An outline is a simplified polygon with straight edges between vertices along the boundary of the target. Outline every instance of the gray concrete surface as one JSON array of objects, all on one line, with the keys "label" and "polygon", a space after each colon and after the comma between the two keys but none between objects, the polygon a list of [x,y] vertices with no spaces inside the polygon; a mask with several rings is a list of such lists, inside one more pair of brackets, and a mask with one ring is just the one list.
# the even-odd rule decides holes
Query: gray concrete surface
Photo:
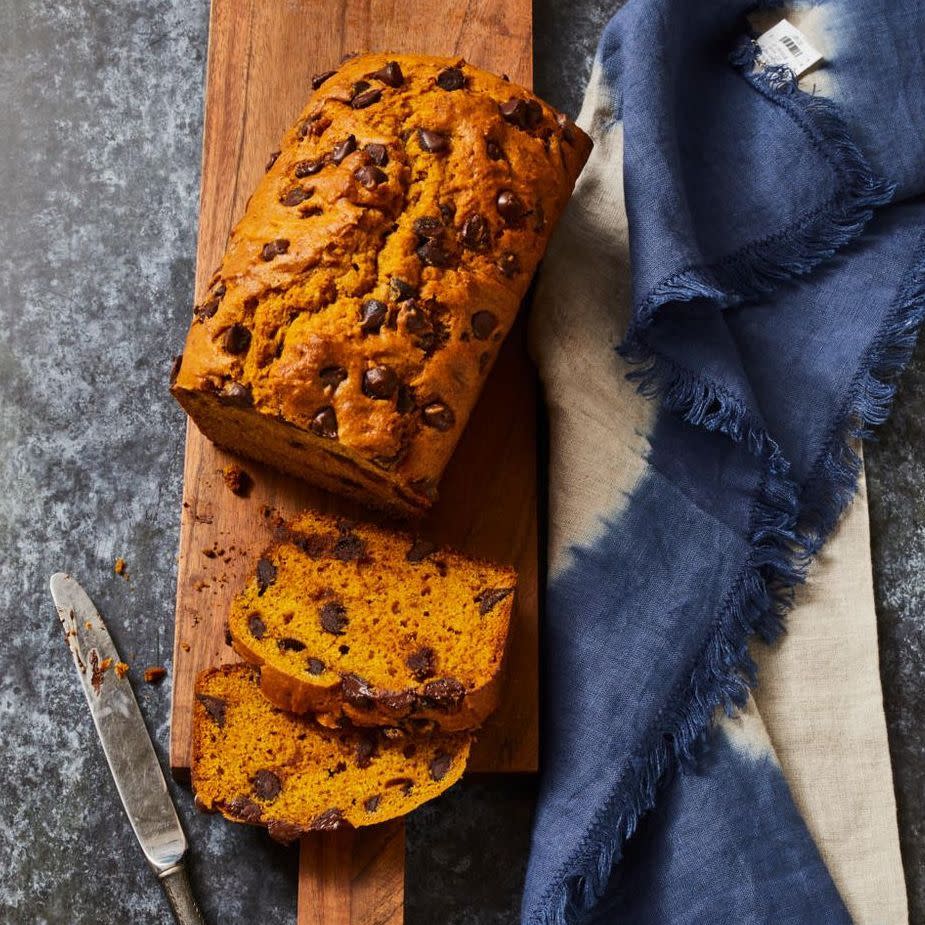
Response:
[{"label": "gray concrete surface", "polygon": [[[170,360],[180,346],[191,306],[208,8],[203,0],[0,0],[0,156],[4,218],[0,226],[0,544],[0,628],[4,642],[0,680],[0,752],[5,775],[0,800],[0,920],[7,923],[151,923],[167,921],[164,902],[131,837],[75,683],[46,590],[46,578],[55,569],[70,569],[86,582],[132,665],[139,700],[162,759],[167,747],[169,683],[156,687],[139,682],[143,665],[170,663],[184,418],[163,388]],[[925,558],[925,352],[921,350],[903,381],[897,412],[868,456],[884,683],[914,922],[925,920],[925,848],[920,811],[925,785],[925,626],[921,605]],[[470,782],[415,814],[409,822],[407,898],[408,925],[496,925],[515,922],[535,788],[530,778]],[[291,924],[295,900],[296,852],[277,847],[259,831],[198,816],[186,789],[171,786],[196,852],[193,877],[210,922]],[[536,0],[536,86],[550,101],[576,113],[597,38],[616,2]],[[128,580],[112,574],[113,560],[121,555],[128,561]]]}]

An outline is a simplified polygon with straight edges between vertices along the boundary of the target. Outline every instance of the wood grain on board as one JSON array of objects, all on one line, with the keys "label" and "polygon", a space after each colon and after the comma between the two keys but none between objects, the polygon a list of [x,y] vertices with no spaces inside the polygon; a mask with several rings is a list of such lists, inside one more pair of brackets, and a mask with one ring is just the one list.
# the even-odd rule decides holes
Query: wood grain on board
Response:
[{"label": "wood grain on board", "polygon": [[[346,52],[387,50],[463,57],[472,64],[508,74],[515,82],[531,85],[532,27],[530,0],[417,0],[213,0],[210,26],[196,286],[197,302],[221,259],[227,237],[264,169],[268,155],[306,102],[312,74],[335,67]],[[482,731],[469,766],[472,771],[532,771],[538,762],[536,387],[534,370],[526,356],[522,319],[507,341],[440,487],[441,498],[420,531],[467,552],[516,565],[519,579],[503,705]],[[225,642],[224,621],[231,599],[254,568],[257,555],[268,542],[274,515],[288,516],[307,506],[355,518],[370,516],[356,506],[248,460],[244,465],[256,483],[248,499],[236,497],[225,487],[220,470],[234,458],[211,445],[190,422],[187,433],[178,575],[170,756],[172,771],[182,778],[189,771],[193,682],[202,669],[237,659]],[[305,838],[300,873],[299,925],[400,924],[403,877],[403,827],[396,823],[344,835]]]}]

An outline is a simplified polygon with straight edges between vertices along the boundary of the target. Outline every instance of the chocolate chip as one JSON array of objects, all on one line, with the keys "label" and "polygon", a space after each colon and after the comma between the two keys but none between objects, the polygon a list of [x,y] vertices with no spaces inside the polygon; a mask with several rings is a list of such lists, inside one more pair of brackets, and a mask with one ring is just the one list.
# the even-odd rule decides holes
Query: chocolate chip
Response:
[{"label": "chocolate chip", "polygon": [[524,130],[535,128],[542,119],[542,108],[536,101],[517,98],[511,98],[500,106],[501,113],[505,120]]},{"label": "chocolate chip", "polygon": [[334,145],[331,155],[331,159],[333,163],[338,165],[350,154],[356,150],[357,144],[355,136],[350,134],[342,141]]},{"label": "chocolate chip", "polygon": [[428,239],[421,244],[416,250],[416,254],[424,265],[441,268],[445,268],[449,266],[451,262],[451,256],[443,247],[439,242]]},{"label": "chocolate chip", "polygon": [[513,593],[514,588],[492,588],[486,589],[481,592],[473,599],[480,604],[479,611],[483,616],[490,612],[498,603]]},{"label": "chocolate chip", "polygon": [[304,202],[312,196],[313,190],[298,186],[293,186],[281,197],[280,201],[284,206],[291,207],[299,205]]},{"label": "chocolate chip", "polygon": [[444,778],[448,772],[452,764],[452,760],[450,755],[442,751],[437,753],[431,762],[429,768],[431,779],[438,782]]},{"label": "chocolate chip", "polygon": [[387,150],[385,145],[377,143],[368,143],[363,149],[373,163],[380,167],[386,166],[389,159]]},{"label": "chocolate chip", "polygon": [[314,676],[319,676],[325,672],[325,664],[320,660],[311,656],[307,662],[307,669],[308,673]]},{"label": "chocolate chip", "polygon": [[246,326],[236,323],[226,330],[223,341],[224,349],[229,353],[237,355],[247,352],[251,342],[251,332]]},{"label": "chocolate chip", "polygon": [[299,640],[289,637],[282,637],[277,640],[277,646],[281,652],[285,652],[289,651],[294,652],[301,652],[306,648],[305,644]]},{"label": "chocolate chip", "polygon": [[471,326],[474,337],[479,340],[487,340],[498,325],[498,320],[495,314],[486,310],[480,310],[472,315],[471,320]]},{"label": "chocolate chip", "polygon": [[258,560],[256,574],[257,574],[258,594],[262,595],[276,580],[278,572],[277,567],[267,558],[262,557]]},{"label": "chocolate chip", "polygon": [[266,626],[263,620],[259,614],[251,614],[248,618],[248,627],[251,634],[256,640],[262,640],[266,633]]},{"label": "chocolate chip", "polygon": [[395,715],[401,717],[406,716],[412,712],[418,706],[418,699],[416,693],[412,690],[405,690],[399,691],[387,691],[380,694],[378,698],[379,702],[390,712]]},{"label": "chocolate chip", "polygon": [[262,247],[261,256],[264,261],[268,262],[272,260],[277,256],[287,253],[291,243],[286,239],[278,239],[267,243]]},{"label": "chocolate chip", "polygon": [[411,563],[419,563],[423,561],[434,552],[437,548],[436,544],[428,540],[420,538],[416,538],[405,556],[406,560]]},{"label": "chocolate chip", "polygon": [[436,131],[420,128],[418,132],[420,146],[425,152],[432,153],[442,153],[448,150],[449,146],[449,141],[446,135]]},{"label": "chocolate chip", "polygon": [[499,143],[491,139],[486,139],[486,151],[490,160],[500,160],[504,158],[504,153]]},{"label": "chocolate chip", "polygon": [[512,278],[521,271],[521,266],[519,256],[510,252],[506,252],[499,257],[497,264],[502,273],[508,278]]},{"label": "chocolate chip", "polygon": [[448,67],[443,70],[437,75],[436,82],[437,86],[444,90],[449,92],[461,89],[465,87],[466,79],[461,69],[454,67]]},{"label": "chocolate chip", "polygon": [[226,404],[238,407],[250,407],[253,403],[252,395],[250,387],[239,382],[235,381],[228,381],[220,392],[220,397]]},{"label": "chocolate chip", "polygon": [[464,221],[460,234],[460,240],[465,247],[474,250],[482,250],[488,246],[490,238],[490,227],[486,219],[481,214],[471,213]]},{"label": "chocolate chip", "polygon": [[331,118],[322,115],[320,112],[315,112],[304,121],[299,128],[298,135],[301,140],[308,136],[319,136],[331,125]]},{"label": "chocolate chip", "polygon": [[348,372],[343,366],[333,365],[322,368],[319,372],[319,378],[325,387],[329,387],[333,390],[336,390],[340,383],[344,381],[348,378]]},{"label": "chocolate chip", "polygon": [[351,102],[351,106],[355,109],[364,109],[377,102],[382,98],[382,90],[378,88],[372,88],[363,91],[354,96]]},{"label": "chocolate chip", "polygon": [[330,405],[320,408],[314,415],[309,425],[310,431],[317,436],[328,439],[336,439],[338,435],[338,423],[334,409]]},{"label": "chocolate chip", "polygon": [[317,90],[331,77],[336,73],[336,70],[330,70],[328,71],[313,75],[311,79],[311,85],[313,90]]},{"label": "chocolate chip", "polygon": [[181,353],[174,357],[169,374],[169,383],[172,387],[177,379],[181,366],[182,366],[183,354]]},{"label": "chocolate chip", "polygon": [[271,771],[265,769],[261,769],[256,772],[251,781],[254,793],[259,798],[270,803],[277,798],[282,788],[282,783],[279,777]]},{"label": "chocolate chip", "polygon": [[381,68],[367,75],[370,78],[379,80],[391,87],[396,88],[401,86],[405,80],[399,64],[394,60],[389,62]]},{"label": "chocolate chip", "polygon": [[227,807],[230,813],[238,819],[247,823],[255,824],[260,822],[263,817],[263,812],[262,808],[248,797],[239,796],[232,799]]},{"label": "chocolate chip", "polygon": [[450,712],[457,710],[460,706],[465,696],[465,688],[458,680],[451,678],[443,678],[435,681],[428,682],[423,689],[423,695],[425,706],[441,711]]},{"label": "chocolate chip", "polygon": [[509,190],[503,190],[497,195],[496,204],[498,212],[508,225],[515,226],[519,226],[530,212],[521,200],[516,194]]},{"label": "chocolate chip", "polygon": [[365,371],[362,383],[362,390],[365,395],[376,400],[387,400],[393,396],[399,384],[398,376],[392,369],[386,366],[375,366]]},{"label": "chocolate chip", "polygon": [[418,406],[414,396],[414,387],[407,385],[403,382],[398,388],[398,396],[395,400],[395,410],[400,414],[410,414]]},{"label": "chocolate chip", "polygon": [[318,831],[333,831],[350,825],[344,817],[343,813],[340,809],[334,808],[325,811],[318,816],[311,822],[310,829]]},{"label": "chocolate chip", "polygon": [[212,720],[219,728],[223,728],[226,721],[227,702],[222,698],[209,695],[198,694],[197,699],[201,703]]},{"label": "chocolate chip", "polygon": [[355,747],[356,763],[357,767],[364,769],[370,766],[373,758],[377,756],[378,752],[378,737],[375,731],[364,731],[358,734]]},{"label": "chocolate chip", "polygon": [[277,160],[280,155],[281,151],[277,150],[270,153],[268,160],[265,166],[265,172],[268,172],[273,166]]},{"label": "chocolate chip", "polygon": [[368,553],[365,542],[353,532],[342,528],[342,533],[333,546],[332,553],[334,557],[341,561],[359,561],[367,558]]},{"label": "chocolate chip", "polygon": [[316,159],[308,159],[298,162],[295,166],[294,171],[295,177],[301,179],[316,174],[321,171],[325,163],[324,158],[318,158]]},{"label": "chocolate chip", "polygon": [[381,184],[387,182],[388,178],[387,174],[378,167],[374,165],[365,165],[358,168],[354,171],[354,177],[360,185],[369,190],[374,189]]},{"label": "chocolate chip", "polygon": [[301,534],[293,537],[292,541],[297,548],[311,558],[315,559],[320,558],[328,553],[329,541],[328,537],[323,534],[315,533],[309,534]]},{"label": "chocolate chip", "polygon": [[456,212],[456,206],[451,202],[439,203],[438,208],[444,225],[448,226],[452,225]]},{"label": "chocolate chip", "polygon": [[364,80],[360,80],[355,82],[352,86],[351,91],[351,99],[361,93],[369,89],[370,85],[368,81]]},{"label": "chocolate chip", "polygon": [[361,307],[361,322],[360,327],[363,332],[367,334],[374,334],[379,332],[388,314],[388,306],[382,301],[375,299],[371,299],[364,301]]},{"label": "chocolate chip", "polygon": [[201,320],[205,320],[214,316],[219,308],[220,298],[212,298],[194,309],[194,314]]},{"label": "chocolate chip", "polygon": [[381,795],[377,794],[369,797],[364,801],[364,808],[367,812],[372,813],[376,812],[380,804],[381,799]]},{"label": "chocolate chip", "polygon": [[414,220],[412,228],[415,233],[425,239],[439,238],[443,234],[444,226],[442,221],[434,217],[422,216]]},{"label": "chocolate chip", "polygon": [[405,329],[410,333],[422,333],[430,327],[430,322],[423,308],[415,300],[408,300],[403,306],[400,312],[400,317],[404,324]]},{"label": "chocolate chip", "polygon": [[390,296],[394,301],[399,302],[405,301],[412,298],[416,295],[416,290],[412,285],[401,279],[396,277],[392,277],[389,282],[389,292]]},{"label": "chocolate chip", "polygon": [[320,621],[323,630],[332,635],[338,636],[345,635],[345,629],[349,622],[346,615],[346,609],[342,603],[336,600],[332,600],[324,603],[320,609]]},{"label": "chocolate chip", "polygon": [[284,845],[289,845],[298,838],[305,834],[305,829],[297,824],[287,820],[274,819],[268,821],[267,826],[268,835],[275,841]]},{"label": "chocolate chip", "polygon": [[575,137],[575,129],[574,124],[568,116],[564,113],[560,112],[556,114],[556,121],[562,132],[563,140],[571,145],[574,141]]},{"label": "chocolate chip", "polygon": [[422,682],[434,676],[436,672],[436,655],[433,649],[429,647],[422,647],[410,655],[406,660],[406,664],[415,680]]},{"label": "chocolate chip", "polygon": [[423,408],[422,415],[424,424],[428,426],[444,432],[452,428],[455,422],[455,416],[450,408],[442,402],[435,401],[428,404]]},{"label": "chocolate chip", "polygon": [[345,674],[342,678],[342,694],[345,701],[358,709],[366,711],[371,710],[374,704],[374,691],[367,681],[355,674]]}]

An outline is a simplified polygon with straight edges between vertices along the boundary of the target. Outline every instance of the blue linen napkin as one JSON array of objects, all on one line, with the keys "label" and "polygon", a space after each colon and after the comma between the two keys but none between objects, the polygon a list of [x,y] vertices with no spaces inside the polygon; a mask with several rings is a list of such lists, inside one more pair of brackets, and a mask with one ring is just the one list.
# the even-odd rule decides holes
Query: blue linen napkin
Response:
[{"label": "blue linen napkin", "polygon": [[[543,774],[522,911],[523,925],[581,921],[659,923],[839,923],[851,921],[774,760],[713,717],[744,705],[754,677],[749,638],[776,639],[794,590],[854,493],[860,464],[853,442],[884,419],[925,310],[925,58],[925,7],[914,0],[824,0],[793,5],[761,4],[760,14],[804,23],[825,61],[798,81],[789,67],[764,63],[746,17],[756,5],[742,0],[630,0],[604,31],[582,122],[595,138],[597,163],[575,194],[583,219],[564,223],[540,285],[533,337],[551,416],[550,508],[551,566],[545,629]],[[552,307],[564,284],[588,294],[571,319]],[[640,408],[620,381],[627,363],[641,392],[658,400]],[[613,212],[612,201],[624,202],[629,235]],[[626,252],[626,263],[609,267],[600,258]],[[607,356],[610,343],[621,339],[621,358]]]}]

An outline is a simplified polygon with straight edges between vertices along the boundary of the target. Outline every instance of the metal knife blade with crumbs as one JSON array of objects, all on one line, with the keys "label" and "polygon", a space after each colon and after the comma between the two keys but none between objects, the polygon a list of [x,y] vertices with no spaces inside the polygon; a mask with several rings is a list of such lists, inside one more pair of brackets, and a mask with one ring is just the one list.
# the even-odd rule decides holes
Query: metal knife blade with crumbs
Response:
[{"label": "metal knife blade with crumbs", "polygon": [[128,678],[114,669],[121,659],[101,617],[83,588],[69,574],[57,573],[50,578],[50,589],[103,749],[126,813],[147,860],[157,875],[179,925],[205,925],[191,889],[184,862],[188,844],[167,788],[166,782]]}]

